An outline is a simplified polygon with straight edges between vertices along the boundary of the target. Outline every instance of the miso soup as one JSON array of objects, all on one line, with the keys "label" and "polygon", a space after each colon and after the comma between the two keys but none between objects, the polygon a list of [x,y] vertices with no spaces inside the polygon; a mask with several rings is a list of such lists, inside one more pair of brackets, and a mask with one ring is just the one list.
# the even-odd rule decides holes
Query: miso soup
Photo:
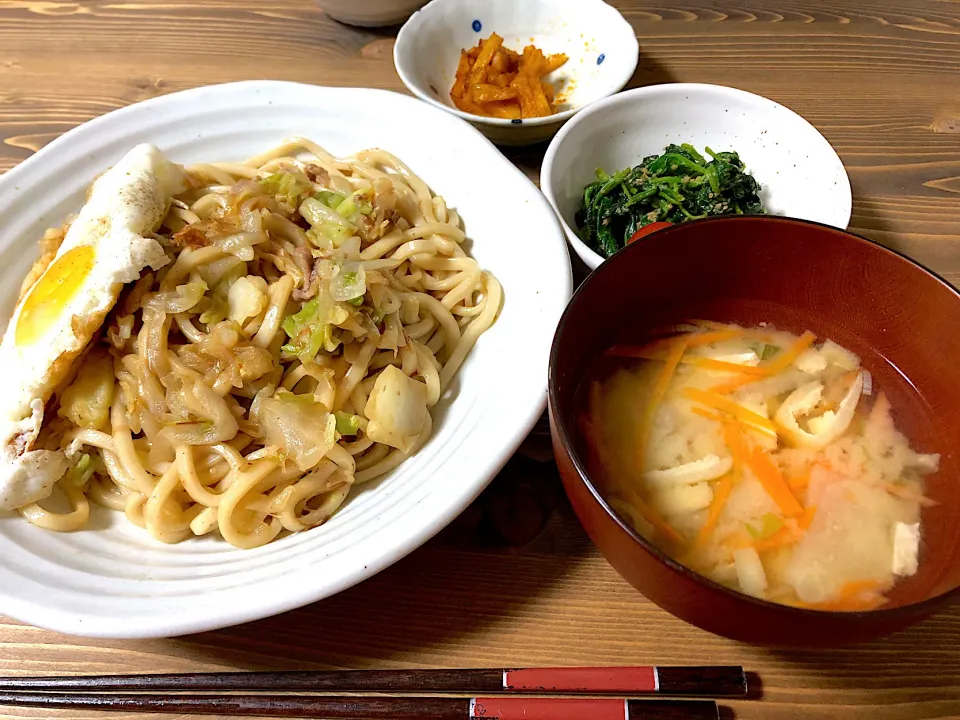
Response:
[{"label": "miso soup", "polygon": [[819,342],[811,331],[799,336],[767,327],[746,328],[715,323],[699,323],[642,346],[613,346],[588,382],[586,408],[581,421],[591,459],[599,469],[599,489],[624,521],[679,562],[728,587],[773,602],[825,610],[851,611],[877,608],[898,579],[916,573],[919,560],[922,507],[931,502],[924,494],[924,477],[938,469],[939,455],[917,453],[894,422],[889,400],[855,354],[828,339]]}]

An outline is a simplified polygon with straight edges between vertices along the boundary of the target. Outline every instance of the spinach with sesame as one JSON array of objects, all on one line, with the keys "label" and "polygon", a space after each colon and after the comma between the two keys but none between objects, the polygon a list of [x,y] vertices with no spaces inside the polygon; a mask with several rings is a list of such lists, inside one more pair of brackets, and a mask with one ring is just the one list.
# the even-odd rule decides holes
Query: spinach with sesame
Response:
[{"label": "spinach with sesame", "polygon": [[666,146],[663,154],[648,156],[637,166],[609,175],[601,169],[597,170],[597,180],[584,188],[583,205],[576,217],[580,237],[590,247],[605,257],[609,257],[626,245],[663,226],[711,216],[763,214],[764,210],[759,195],[762,186],[746,171],[743,163],[736,152],[714,152],[708,147],[704,149],[709,161],[689,144]]}]

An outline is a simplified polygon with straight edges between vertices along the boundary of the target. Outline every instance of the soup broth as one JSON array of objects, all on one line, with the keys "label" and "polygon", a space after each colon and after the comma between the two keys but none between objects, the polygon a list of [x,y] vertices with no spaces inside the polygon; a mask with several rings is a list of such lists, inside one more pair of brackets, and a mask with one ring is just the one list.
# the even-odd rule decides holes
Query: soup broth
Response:
[{"label": "soup broth", "polygon": [[918,572],[922,508],[931,502],[924,494],[923,477],[938,469],[939,455],[917,453],[895,423],[890,403],[858,356],[828,338],[820,342],[810,331],[799,336],[766,326],[750,328],[714,323],[699,323],[645,345],[611,346],[588,379],[586,409],[580,420],[590,459],[599,472],[598,488],[624,521],[679,562],[724,585],[759,598],[795,606],[838,611],[866,610],[880,606],[898,579]]}]

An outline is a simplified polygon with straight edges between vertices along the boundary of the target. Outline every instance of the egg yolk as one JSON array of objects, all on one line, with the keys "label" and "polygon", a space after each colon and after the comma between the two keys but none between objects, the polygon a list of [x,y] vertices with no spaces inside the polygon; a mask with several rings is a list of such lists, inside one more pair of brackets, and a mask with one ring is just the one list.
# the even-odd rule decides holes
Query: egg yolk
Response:
[{"label": "egg yolk", "polygon": [[33,287],[26,298],[18,319],[15,338],[17,346],[25,346],[35,343],[46,334],[67,305],[80,289],[93,268],[95,255],[93,246],[85,245],[71,249],[51,264]]}]

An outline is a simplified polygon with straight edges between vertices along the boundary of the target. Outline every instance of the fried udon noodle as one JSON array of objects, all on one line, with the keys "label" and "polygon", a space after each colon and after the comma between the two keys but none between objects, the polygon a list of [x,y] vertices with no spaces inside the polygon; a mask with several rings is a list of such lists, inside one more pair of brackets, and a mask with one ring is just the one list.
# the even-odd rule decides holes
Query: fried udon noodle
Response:
[{"label": "fried udon noodle", "polygon": [[73,530],[87,524],[90,500],[118,510],[161,542],[175,542],[217,531],[232,545],[249,549],[269,542],[284,530],[298,532],[321,524],[342,505],[354,487],[387,473],[422,446],[432,432],[429,408],[436,404],[479,336],[494,323],[501,301],[501,285],[463,250],[464,235],[458,215],[398,158],[377,148],[340,160],[308,140],[297,138],[246,162],[198,164],[186,168],[187,190],[175,197],[157,237],[173,261],[158,272],[147,272],[124,293],[107,321],[101,341],[89,351],[73,384],[60,394],[58,415],[44,430],[46,445],[66,448],[75,465],[57,484],[73,506],[65,514],[33,504],[19,509],[31,523],[53,530]]}]

